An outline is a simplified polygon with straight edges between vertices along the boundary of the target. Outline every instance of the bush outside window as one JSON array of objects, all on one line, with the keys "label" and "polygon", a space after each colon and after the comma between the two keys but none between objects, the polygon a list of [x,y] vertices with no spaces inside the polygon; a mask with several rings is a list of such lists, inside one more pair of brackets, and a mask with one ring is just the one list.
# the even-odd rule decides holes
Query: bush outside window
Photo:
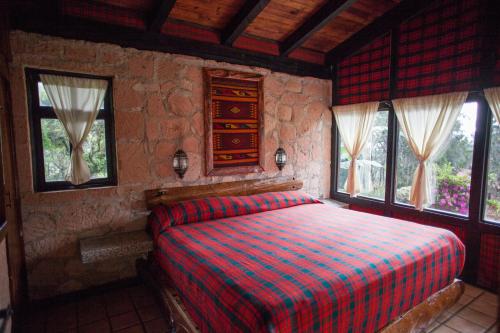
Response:
[{"label": "bush outside window", "polygon": [[494,117],[492,117],[490,132],[490,137],[489,154],[486,184],[486,191],[485,204],[484,219],[491,222],[500,223],[500,125]]},{"label": "bush outside window", "polygon": [[[447,143],[435,160],[429,163],[430,170],[433,174],[433,202],[425,208],[441,211],[467,216],[469,211],[469,198],[470,194],[472,161],[477,111],[477,102],[465,103],[457,119]],[[414,172],[418,166],[418,162],[411,150],[401,130],[399,129],[396,174],[396,203],[409,204],[409,196]]]}]

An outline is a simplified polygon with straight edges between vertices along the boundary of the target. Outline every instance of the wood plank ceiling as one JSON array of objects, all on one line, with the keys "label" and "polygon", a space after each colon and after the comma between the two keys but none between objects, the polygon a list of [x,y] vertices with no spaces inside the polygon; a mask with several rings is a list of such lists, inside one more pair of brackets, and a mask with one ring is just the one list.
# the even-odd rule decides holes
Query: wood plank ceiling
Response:
[{"label": "wood plank ceiling", "polygon": [[[43,3],[33,0],[23,0],[11,5],[11,20],[14,28],[68,37],[111,42],[114,33],[117,44],[144,49],[151,49],[196,55],[196,50],[190,50],[190,44],[193,49],[203,50],[206,58],[236,62],[257,65],[300,75],[327,77],[331,75],[329,60],[336,47],[344,43],[362,29],[367,29],[376,19],[405,2],[416,2],[413,0],[387,0],[158,0],[51,0]],[[157,48],[148,44],[155,41],[159,44]],[[139,37],[139,41],[132,40]]]}]

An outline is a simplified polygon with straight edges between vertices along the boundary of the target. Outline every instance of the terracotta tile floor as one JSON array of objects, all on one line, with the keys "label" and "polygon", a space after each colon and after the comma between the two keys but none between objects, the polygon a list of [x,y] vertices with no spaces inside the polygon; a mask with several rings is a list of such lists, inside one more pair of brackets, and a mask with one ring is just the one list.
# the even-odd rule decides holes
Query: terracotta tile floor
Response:
[{"label": "terracotta tile floor", "polygon": [[[25,320],[22,332],[35,332],[50,333],[54,332],[103,333],[109,332],[130,333],[162,333],[167,332],[167,325],[152,294],[143,285],[133,287],[123,288],[99,295],[85,297],[80,300],[52,306],[46,309],[40,309]],[[498,329],[498,322],[496,318],[498,307],[498,300],[496,295],[467,284],[464,294],[457,304],[440,316],[427,332],[431,333],[478,333],[482,332],[496,333]]]},{"label": "terracotta tile floor", "polygon": [[450,309],[437,318],[437,320],[430,328],[427,332],[432,333],[479,333],[483,332],[492,333],[497,333],[499,324],[497,316],[498,312],[498,299],[497,295],[470,285],[466,283],[466,289],[460,300]]},{"label": "terracotta tile floor", "polygon": [[132,287],[123,288],[98,295],[83,297],[78,300],[51,306],[46,309],[40,309],[28,317],[25,321],[21,332],[59,333],[105,333],[109,332],[130,333],[167,333],[167,324],[160,311],[151,292],[141,285]]}]

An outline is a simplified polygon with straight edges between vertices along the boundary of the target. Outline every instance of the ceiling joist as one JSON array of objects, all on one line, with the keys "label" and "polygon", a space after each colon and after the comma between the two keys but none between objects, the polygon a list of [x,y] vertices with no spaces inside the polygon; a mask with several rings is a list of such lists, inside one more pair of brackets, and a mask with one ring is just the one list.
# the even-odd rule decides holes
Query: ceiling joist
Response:
[{"label": "ceiling joist", "polygon": [[252,22],[267,5],[271,0],[247,0],[246,2],[234,18],[230,22],[227,26],[221,33],[221,43],[225,45],[232,45],[233,43],[244,31]]},{"label": "ceiling joist", "polygon": [[15,29],[61,37],[96,42],[117,44],[123,47],[130,47],[138,49],[196,56],[201,58],[237,64],[267,68],[276,71],[302,76],[311,76],[326,79],[331,78],[328,67],[303,61],[250,51],[219,44],[180,38],[159,33],[121,26],[112,25],[75,17],[62,17],[54,21],[49,21],[33,12],[31,16],[26,13],[18,13],[12,17],[12,24]]},{"label": "ceiling joist", "polygon": [[154,11],[151,16],[151,19],[148,26],[148,31],[160,32],[164,24],[176,2],[176,0],[160,0],[158,5],[154,9]]},{"label": "ceiling joist", "polygon": [[334,64],[351,55],[370,42],[390,31],[404,21],[416,15],[435,1],[436,0],[403,0],[396,6],[391,9],[383,15],[374,20],[374,21],[328,52],[326,56],[326,63],[330,65]]},{"label": "ceiling joist", "polygon": [[333,19],[345,10],[349,8],[356,0],[336,0],[334,1],[330,1],[313,14],[310,18],[288,37],[283,42],[280,46],[280,53],[282,56],[286,56],[301,45],[304,41],[327,24]]}]

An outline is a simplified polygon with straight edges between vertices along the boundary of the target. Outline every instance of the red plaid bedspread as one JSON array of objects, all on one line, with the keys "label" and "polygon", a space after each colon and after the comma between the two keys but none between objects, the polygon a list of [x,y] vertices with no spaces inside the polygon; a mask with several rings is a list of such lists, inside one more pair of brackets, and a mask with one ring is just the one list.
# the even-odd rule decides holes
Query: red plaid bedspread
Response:
[{"label": "red plaid bedspread", "polygon": [[319,204],[306,204],[288,208],[164,228],[158,236],[155,253],[158,261],[171,278],[191,316],[203,332],[375,332],[403,313],[451,283],[460,273],[464,262],[464,246],[454,234],[445,230]]}]

